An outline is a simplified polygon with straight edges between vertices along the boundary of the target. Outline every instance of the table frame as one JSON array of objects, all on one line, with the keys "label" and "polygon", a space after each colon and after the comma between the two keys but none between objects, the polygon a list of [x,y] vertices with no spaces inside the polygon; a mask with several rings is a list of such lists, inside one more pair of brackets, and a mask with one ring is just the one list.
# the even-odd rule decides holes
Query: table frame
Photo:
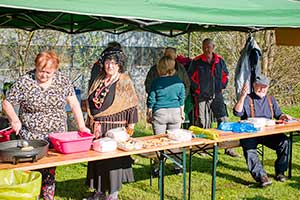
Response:
[{"label": "table frame", "polygon": [[[164,152],[167,150],[182,148],[183,150],[183,199],[186,200],[186,149],[188,149],[195,145],[202,145],[208,143],[213,143],[213,141],[207,139],[199,138],[194,138],[190,141],[184,142],[180,142],[172,144],[150,148],[130,151],[124,151],[118,149],[112,152],[102,153],[91,150],[86,152],[82,152],[70,154],[63,154],[59,153],[52,149],[48,151],[48,155],[42,158],[36,162],[27,162],[19,163],[15,165],[8,163],[0,163],[0,170],[5,169],[31,170],[33,170],[52,167],[91,161],[108,159],[126,156],[140,154],[155,152],[160,152],[159,160],[160,164],[160,181],[159,185],[160,193],[160,199],[163,200],[164,198],[164,167],[165,159],[169,156]],[[160,135],[141,137],[135,139],[143,141],[162,137],[166,137],[166,134],[160,134]]]},{"label": "table frame", "polygon": [[[291,165],[292,167],[292,146],[293,132],[300,133],[300,122],[295,122],[282,125],[276,125],[271,127],[267,127],[256,133],[248,133],[238,134],[230,132],[218,131],[220,136],[218,140],[210,140],[202,138],[194,138],[190,141],[173,144],[152,148],[130,151],[117,150],[113,152],[101,153],[94,151],[83,152],[71,154],[62,154],[58,153],[53,150],[49,150],[48,155],[37,161],[38,162],[30,163],[26,162],[15,165],[7,163],[0,163],[0,169],[9,169],[32,170],[51,167],[97,160],[102,160],[132,155],[154,152],[160,152],[159,156],[160,170],[160,183],[159,181],[160,199],[164,200],[164,167],[165,161],[168,157],[164,150],[171,150],[169,149],[183,148],[183,163],[182,161],[183,169],[183,199],[186,200],[186,151],[188,148],[190,152],[189,167],[188,200],[190,198],[191,179],[192,167],[192,161],[193,147],[198,147],[201,151],[208,149],[209,144],[211,150],[211,144],[213,151],[212,158],[213,156],[212,167],[212,176],[211,199],[215,200],[216,196],[216,173],[218,157],[218,148],[221,143],[225,142],[229,142],[237,140],[284,133],[290,133],[289,152],[289,156],[288,160],[289,166],[288,177],[292,177]],[[140,140],[146,140],[167,136],[164,134],[159,135],[136,138]]]},{"label": "table frame", "polygon": [[289,150],[288,163],[289,167],[288,172],[288,177],[291,178],[292,174],[292,137],[293,133],[300,133],[300,122],[293,122],[289,123],[283,124],[267,127],[266,127],[255,133],[241,133],[243,134],[238,133],[219,131],[219,135],[220,135],[219,139],[217,141],[217,145],[214,145],[213,150],[213,159],[212,184],[211,199],[214,200],[216,199],[216,176],[218,149],[218,145],[219,145],[223,142],[228,142],[236,140],[265,136],[278,134],[285,133],[290,133],[289,142]]}]

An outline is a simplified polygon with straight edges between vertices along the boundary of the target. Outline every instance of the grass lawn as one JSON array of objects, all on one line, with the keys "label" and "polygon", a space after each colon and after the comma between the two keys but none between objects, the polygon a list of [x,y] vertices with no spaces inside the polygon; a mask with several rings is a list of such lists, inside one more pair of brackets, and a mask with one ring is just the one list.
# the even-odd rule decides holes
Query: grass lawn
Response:
[{"label": "grass lawn", "polygon": [[[293,153],[292,178],[282,184],[274,180],[274,163],[276,156],[272,150],[265,148],[265,158],[264,162],[266,171],[274,183],[271,186],[263,189],[258,187],[248,171],[244,158],[234,158],[224,155],[224,149],[219,149],[219,159],[217,169],[217,185],[216,200],[278,200],[299,200],[300,191],[300,137],[295,135],[293,145]],[[91,193],[85,185],[86,169],[88,163],[81,163],[71,165],[61,166],[57,168],[57,173],[56,178],[57,182],[56,195],[55,199],[58,200],[76,199],[80,200],[87,196]],[[138,156],[132,156],[140,161],[133,166],[136,181],[132,183],[124,184],[120,194],[119,199],[124,200],[155,200],[159,199],[158,182],[157,178],[154,179],[152,188],[150,188],[149,176],[150,170],[149,160]],[[211,182],[212,158],[208,156],[204,156],[194,155],[192,161],[192,177],[191,200],[209,200],[211,197]],[[170,200],[178,200],[182,199],[182,176],[172,174],[171,170],[173,165],[168,160],[166,165],[165,188],[165,199]],[[151,135],[152,131],[148,128],[145,128],[142,124],[138,124],[135,133],[136,136]],[[284,108],[283,111],[295,117],[300,117],[300,107],[294,107]],[[237,147],[236,151],[242,155],[242,149]]]}]

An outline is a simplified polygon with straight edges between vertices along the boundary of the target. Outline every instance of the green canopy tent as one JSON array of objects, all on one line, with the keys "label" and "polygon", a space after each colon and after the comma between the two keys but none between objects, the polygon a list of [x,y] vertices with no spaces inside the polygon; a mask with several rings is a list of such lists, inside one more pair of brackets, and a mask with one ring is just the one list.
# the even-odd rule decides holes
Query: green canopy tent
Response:
[{"label": "green canopy tent", "polygon": [[129,0],[124,1],[104,0],[29,0],[0,0],[0,28],[18,28],[31,31],[39,29],[51,29],[69,33],[81,33],[91,31],[102,31],[119,34],[130,31],[148,31],[169,36],[175,36],[189,32],[196,31],[221,31],[225,30],[254,31],[264,29],[272,29],[276,27],[300,27],[300,0],[232,0],[228,1],[212,0]]},{"label": "green canopy tent", "polygon": [[[0,28],[18,28],[30,31],[41,29],[51,29],[73,34],[91,31],[103,31],[111,33],[119,34],[130,31],[147,31],[168,36],[175,36],[195,31],[220,31],[233,30],[251,32],[264,29],[285,28],[300,28],[300,0],[232,0],[228,1],[214,0],[122,0],[118,1],[110,0],[0,0]],[[214,192],[211,198],[215,198]]]}]

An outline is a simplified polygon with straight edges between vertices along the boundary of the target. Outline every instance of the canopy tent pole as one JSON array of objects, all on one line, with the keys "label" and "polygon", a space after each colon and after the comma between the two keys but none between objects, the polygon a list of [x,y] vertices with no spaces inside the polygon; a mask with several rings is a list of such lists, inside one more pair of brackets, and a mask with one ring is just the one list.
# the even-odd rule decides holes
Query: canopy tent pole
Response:
[{"label": "canopy tent pole", "polygon": [[188,32],[188,56],[190,59],[191,53],[191,32]]},{"label": "canopy tent pole", "polygon": [[71,57],[71,68],[73,68],[73,66],[74,62],[73,64],[74,55],[73,40],[74,26],[74,21],[72,13],[70,16],[70,24],[71,38],[71,52],[72,50]]}]

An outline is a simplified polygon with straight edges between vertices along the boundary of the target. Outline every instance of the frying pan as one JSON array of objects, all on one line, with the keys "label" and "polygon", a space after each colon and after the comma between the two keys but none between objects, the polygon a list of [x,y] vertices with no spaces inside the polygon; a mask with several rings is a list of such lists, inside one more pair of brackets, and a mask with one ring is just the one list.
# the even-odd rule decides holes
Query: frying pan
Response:
[{"label": "frying pan", "polygon": [[[0,162],[12,162],[13,164],[17,164],[18,162],[29,161],[35,162],[47,154],[49,148],[49,144],[47,141],[43,140],[13,140],[9,141],[0,143]],[[29,146],[34,147],[30,149],[26,148],[23,147]]]}]

